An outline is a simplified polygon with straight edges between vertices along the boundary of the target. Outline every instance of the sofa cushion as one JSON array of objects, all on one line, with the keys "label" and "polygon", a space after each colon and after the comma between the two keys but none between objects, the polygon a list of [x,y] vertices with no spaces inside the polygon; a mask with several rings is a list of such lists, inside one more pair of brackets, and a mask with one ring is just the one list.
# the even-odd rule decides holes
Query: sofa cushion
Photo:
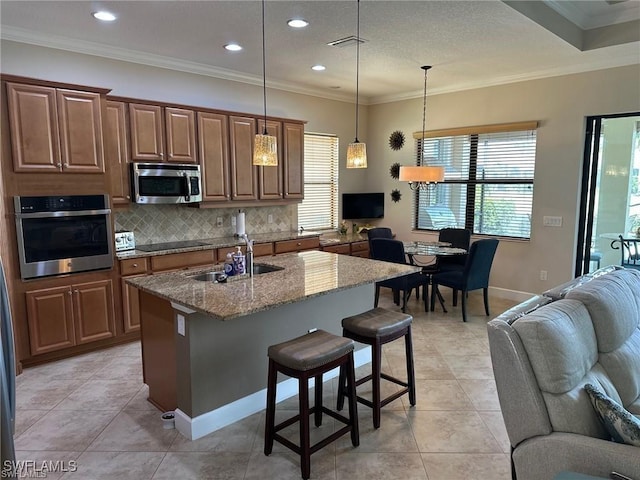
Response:
[{"label": "sofa cushion", "polygon": [[640,447],[640,420],[631,414],[592,384],[587,384],[583,387],[589,396],[593,406],[612,438],[617,442]]},{"label": "sofa cushion", "polygon": [[597,345],[594,329],[588,312],[583,304],[574,300],[559,300],[550,304],[543,306],[526,316],[514,321],[513,327],[520,337],[528,356],[540,388],[544,392],[559,394],[567,392],[575,388],[597,361]]}]

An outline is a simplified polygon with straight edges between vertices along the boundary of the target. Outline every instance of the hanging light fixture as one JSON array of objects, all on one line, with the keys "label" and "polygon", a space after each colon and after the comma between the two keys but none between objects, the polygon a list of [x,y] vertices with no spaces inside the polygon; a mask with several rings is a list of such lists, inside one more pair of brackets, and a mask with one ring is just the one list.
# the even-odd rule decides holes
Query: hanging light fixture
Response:
[{"label": "hanging light fixture", "polygon": [[439,182],[443,182],[445,172],[444,167],[438,166],[430,166],[424,165],[424,147],[426,114],[427,78],[427,72],[432,66],[422,66],[424,73],[423,119],[422,124],[422,138],[419,151],[417,166],[400,166],[399,180],[409,182],[409,187],[413,190],[432,188]]},{"label": "hanging light fixture", "polygon": [[346,168],[367,168],[366,144],[358,141],[358,122],[359,118],[358,114],[359,108],[359,52],[361,40],[360,39],[360,0],[357,0],[357,27],[356,50],[356,111],[355,115],[356,119],[355,132],[355,140],[347,146],[347,157]]},{"label": "hanging light fixture", "polygon": [[268,134],[267,127],[266,92],[266,74],[265,31],[265,0],[262,0],[262,49],[263,71],[263,90],[264,120],[263,133],[256,134],[254,144],[253,165],[264,166],[277,166],[278,162],[277,149],[277,141],[276,137]]}]

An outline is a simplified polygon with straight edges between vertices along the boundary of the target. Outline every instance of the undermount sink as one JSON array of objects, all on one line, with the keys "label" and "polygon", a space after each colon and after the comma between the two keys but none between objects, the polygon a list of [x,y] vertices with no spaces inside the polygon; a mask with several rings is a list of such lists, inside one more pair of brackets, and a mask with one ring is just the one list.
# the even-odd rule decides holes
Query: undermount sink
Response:
[{"label": "undermount sink", "polygon": [[[207,281],[211,282],[220,283],[227,280],[226,275],[222,272],[213,271],[215,272],[208,272],[188,277],[194,280],[201,281]],[[268,273],[281,270],[285,269],[283,267],[265,264],[253,264],[253,274],[256,275]],[[236,278],[235,276],[230,278]]]}]

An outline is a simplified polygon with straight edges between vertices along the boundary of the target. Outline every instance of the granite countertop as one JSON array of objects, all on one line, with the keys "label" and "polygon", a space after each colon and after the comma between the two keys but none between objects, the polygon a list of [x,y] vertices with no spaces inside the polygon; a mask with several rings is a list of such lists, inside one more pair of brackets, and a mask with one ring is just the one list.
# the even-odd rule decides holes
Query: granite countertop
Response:
[{"label": "granite countertop", "polygon": [[421,271],[416,267],[318,251],[307,251],[257,259],[256,264],[266,264],[284,267],[283,270],[242,278],[232,276],[226,284],[194,280],[192,277],[205,272],[222,270],[222,265],[202,269],[151,275],[125,279],[128,283],[144,291],[208,315],[219,320],[228,320],[337,291]]},{"label": "granite countertop", "polygon": [[[193,246],[182,248],[175,248],[167,250],[161,250],[150,252],[139,250],[133,250],[116,252],[116,256],[118,260],[179,253],[202,250],[207,250],[217,248],[232,247],[240,245],[244,245],[244,241],[237,237],[224,237],[205,239],[195,239],[204,245]],[[283,232],[278,232],[261,234],[249,235],[250,240],[254,241],[255,244],[287,240],[293,240],[307,238],[319,237],[321,233],[310,231],[306,231],[302,233],[295,231],[287,231]]]},{"label": "granite countertop", "polygon": [[344,235],[341,235],[337,232],[331,232],[329,233],[325,233],[320,236],[320,245],[325,246],[341,244],[357,242],[362,241],[368,241],[368,237],[366,233],[348,233]]}]

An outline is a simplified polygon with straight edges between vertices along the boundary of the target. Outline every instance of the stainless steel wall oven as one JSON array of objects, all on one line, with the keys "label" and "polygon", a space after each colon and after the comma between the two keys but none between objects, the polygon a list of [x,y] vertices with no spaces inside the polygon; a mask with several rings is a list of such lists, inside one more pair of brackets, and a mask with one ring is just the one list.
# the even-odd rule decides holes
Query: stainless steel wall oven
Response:
[{"label": "stainless steel wall oven", "polygon": [[81,195],[79,196],[18,196],[14,197],[18,249],[22,279],[26,279],[77,272],[113,268],[113,237],[108,195]]}]

